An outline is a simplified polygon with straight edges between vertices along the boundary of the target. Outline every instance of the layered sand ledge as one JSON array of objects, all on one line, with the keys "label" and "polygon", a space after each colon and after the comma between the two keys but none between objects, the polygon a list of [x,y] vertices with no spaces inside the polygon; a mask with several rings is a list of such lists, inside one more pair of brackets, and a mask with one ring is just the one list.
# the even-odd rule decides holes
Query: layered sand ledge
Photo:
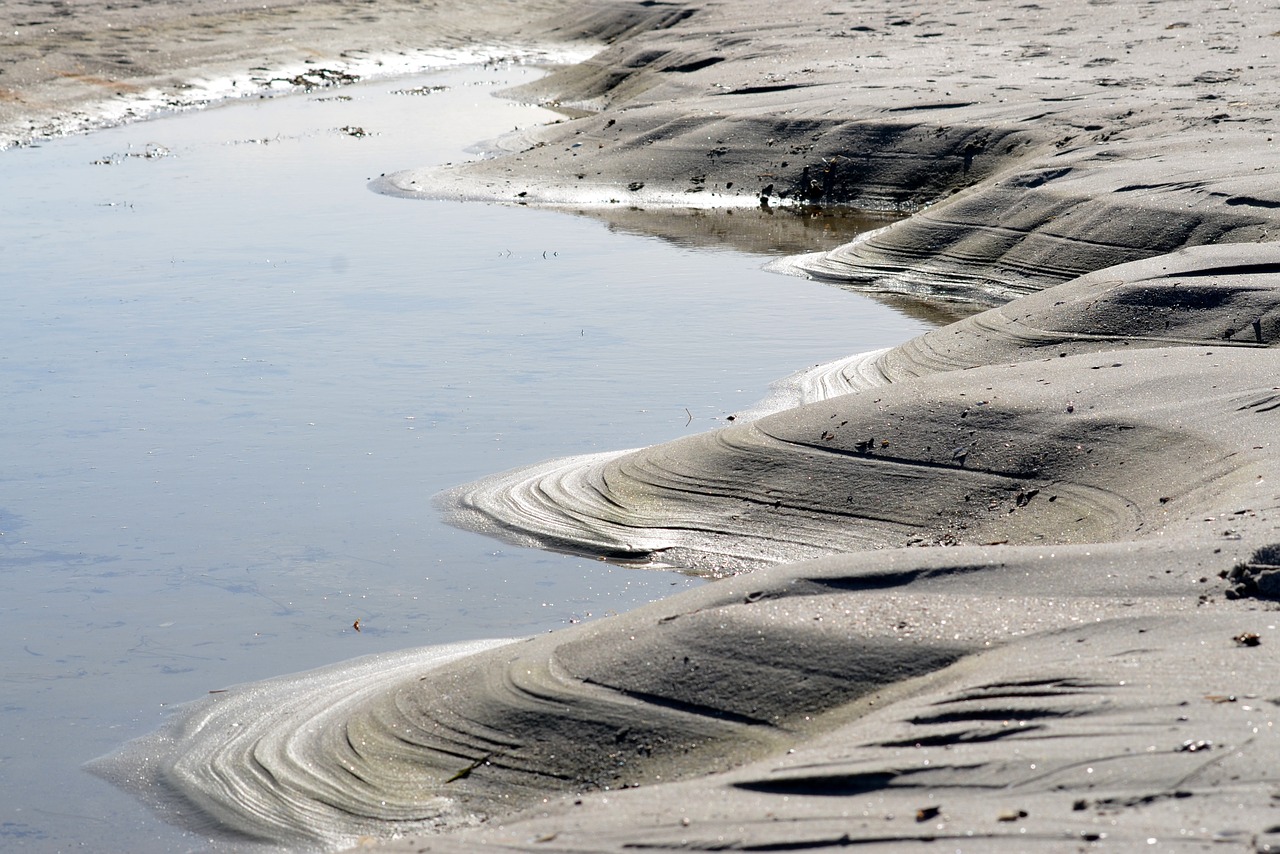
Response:
[{"label": "layered sand ledge", "polygon": [[[655,448],[548,464],[458,489],[445,500],[460,521],[521,543],[737,575],[630,614],[491,649],[414,652],[217,694],[97,768],[184,821],[302,849],[430,830],[390,846],[398,850],[797,850],[935,842],[966,850],[1267,849],[1280,844],[1276,599],[1280,597],[1280,350],[1280,248],[1268,242],[1280,210],[1272,121],[1280,101],[1274,8],[1197,2],[1039,5],[764,2],[648,2],[512,12],[513,6],[465,11],[458,37],[593,38],[611,45],[590,62],[555,73],[530,93],[588,113],[505,143],[510,155],[463,168],[401,172],[378,185],[385,192],[561,205],[639,228],[633,206],[841,204],[915,212],[911,217],[830,252],[795,259],[795,269],[845,286],[995,306],[893,349],[813,371],[792,385],[793,407]],[[329,15],[384,8],[429,29],[448,18],[412,4],[326,4],[292,16],[304,33],[323,34]]]}]

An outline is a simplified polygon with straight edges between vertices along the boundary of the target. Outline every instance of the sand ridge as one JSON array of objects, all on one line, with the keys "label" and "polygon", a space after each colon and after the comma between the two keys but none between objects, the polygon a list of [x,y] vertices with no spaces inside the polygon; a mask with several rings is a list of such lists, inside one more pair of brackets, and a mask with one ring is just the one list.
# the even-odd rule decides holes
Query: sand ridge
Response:
[{"label": "sand ridge", "polygon": [[685,4],[691,15],[673,27],[638,34],[524,91],[565,105],[605,111],[545,128],[519,154],[486,164],[398,173],[377,184],[382,191],[596,208],[595,216],[632,205],[850,204],[863,208],[917,212],[909,220],[800,264],[810,275],[866,289],[942,296],[993,304],[1106,267],[1205,243],[1264,241],[1273,233],[1278,202],[1272,122],[1275,26],[1261,5],[1219,6],[1197,0],[1155,4],[1071,3],[1052,9],[1035,4],[999,9],[978,4],[933,4],[910,10],[886,3],[863,3],[836,11],[814,1],[789,4],[784,12],[764,0],[741,0],[730,4]]},{"label": "sand ridge", "polygon": [[1273,247],[1199,247],[1106,270],[945,326],[875,355],[821,389],[828,399],[654,447],[541,464],[453,490],[443,501],[457,523],[522,543],[632,561],[652,560],[721,575],[770,562],[796,561],[833,553],[894,546],[1101,541],[1141,536],[1190,535],[1204,528],[1204,516],[1256,504],[1276,480],[1268,450],[1276,432],[1274,371],[1280,328],[1279,292],[1265,277],[1280,258]]}]

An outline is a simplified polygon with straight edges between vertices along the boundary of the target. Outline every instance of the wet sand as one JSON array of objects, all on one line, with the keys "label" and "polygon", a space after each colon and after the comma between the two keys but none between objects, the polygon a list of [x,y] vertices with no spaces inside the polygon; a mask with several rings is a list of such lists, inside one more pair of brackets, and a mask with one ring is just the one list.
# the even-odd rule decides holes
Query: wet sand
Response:
[{"label": "wet sand", "polygon": [[215,98],[248,94],[296,81],[300,87],[332,85],[373,73],[406,73],[425,66],[422,55],[477,51],[476,59],[564,45],[573,35],[556,32],[557,21],[550,17],[567,6],[554,0],[524,2],[424,4],[410,0],[380,0],[376,4],[335,0],[301,3],[294,0],[198,0],[191,2],[156,0],[125,4],[92,0],[70,3],[8,0],[0,5],[0,148],[38,138],[143,116],[158,109],[197,106]]},{"label": "wet sand", "polygon": [[[842,247],[796,259],[792,269],[843,286],[993,307],[828,376],[800,406],[652,448],[536,467],[460,488],[445,500],[466,524],[521,543],[735,576],[628,614],[389,677],[357,702],[272,726],[234,746],[216,727],[133,746],[113,762],[134,787],[201,806],[230,828],[299,845],[432,828],[446,832],[390,844],[392,850],[819,850],[857,844],[888,850],[940,841],[974,851],[1087,847],[1269,850],[1280,843],[1274,796],[1278,678],[1271,664],[1280,573],[1279,251],[1268,242],[1280,210],[1272,122],[1279,97],[1274,13],[1252,5],[1074,3],[1059,7],[779,4],[745,0],[731,4],[599,4],[529,24],[537,38],[589,35],[611,45],[591,60],[552,75],[527,91],[588,114],[505,141],[507,156],[462,167],[401,172],[375,184],[385,192],[557,205],[602,216],[645,204],[762,207],[842,204],[914,214]],[[254,689],[202,700],[189,721],[228,703],[234,717],[255,714]],[[180,759],[194,748],[215,759],[192,771]],[[320,677],[297,689],[326,692]]]}]

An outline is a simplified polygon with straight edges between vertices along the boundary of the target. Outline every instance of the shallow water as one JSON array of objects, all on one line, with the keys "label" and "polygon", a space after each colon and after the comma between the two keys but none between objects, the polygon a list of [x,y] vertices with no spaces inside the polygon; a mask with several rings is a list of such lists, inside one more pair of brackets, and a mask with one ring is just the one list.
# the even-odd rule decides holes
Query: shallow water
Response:
[{"label": "shallow water", "polygon": [[429,504],[433,493],[487,474],[553,456],[648,444],[710,428],[763,396],[771,379],[844,354],[894,344],[922,330],[924,323],[851,293],[762,271],[760,254],[702,248],[610,229],[591,219],[529,209],[389,199],[367,191],[366,182],[384,171],[463,158],[469,144],[555,115],[489,97],[495,87],[523,82],[536,71],[508,65],[234,104],[0,153],[4,285],[0,289],[0,438],[0,721],[0,849],[169,851],[200,848],[201,838],[163,825],[127,796],[83,771],[80,764],[156,727],[172,706],[228,685],[403,647],[539,632],[630,607],[701,582],[688,577],[512,548],[441,524]]}]

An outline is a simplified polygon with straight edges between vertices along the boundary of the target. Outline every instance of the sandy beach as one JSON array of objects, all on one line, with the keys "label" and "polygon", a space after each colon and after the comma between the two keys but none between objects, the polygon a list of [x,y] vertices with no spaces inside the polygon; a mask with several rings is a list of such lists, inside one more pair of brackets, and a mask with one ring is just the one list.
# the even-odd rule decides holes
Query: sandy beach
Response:
[{"label": "sandy beach", "polygon": [[[131,90],[181,94],[188,81],[311,60],[340,71],[351,54],[509,45],[513,50],[596,44],[600,52],[517,93],[564,109],[567,119],[500,141],[505,155],[456,167],[403,170],[372,183],[381,193],[559,207],[643,231],[646,209],[701,207],[773,212],[806,204],[909,215],[835,248],[795,255],[787,269],[842,287],[925,301],[964,317],[899,346],[805,375],[786,409],[753,412],[717,430],[649,448],[558,460],[457,487],[440,500],[454,522],[520,544],[701,573],[722,580],[620,616],[493,648],[414,653],[235,689],[208,698],[95,768],[172,817],[299,850],[354,845],[400,851],[819,850],[857,845],[891,851],[944,842],[951,850],[1271,850],[1280,845],[1276,600],[1280,600],[1280,250],[1271,241],[1280,213],[1274,136],[1280,20],[1269,6],[1188,0],[1139,6],[1098,0],[1059,5],[707,2],[547,2],[531,4],[338,3],[67,5],[4,4],[0,128],[10,144],[117,115]],[[675,229],[672,216],[654,216],[653,234]]]},{"label": "sandy beach", "polygon": [[192,3],[152,0],[128,5],[91,0],[76,3],[4,2],[0,8],[0,149],[35,139],[140,118],[165,109],[182,109],[273,88],[339,85],[375,73],[407,73],[430,64],[429,57],[452,51],[477,53],[477,60],[537,47],[553,49],[568,42],[573,35],[556,32],[552,15],[565,7],[555,0],[520,2],[427,4],[406,0],[368,2],[272,0],[261,2],[202,0]]}]

